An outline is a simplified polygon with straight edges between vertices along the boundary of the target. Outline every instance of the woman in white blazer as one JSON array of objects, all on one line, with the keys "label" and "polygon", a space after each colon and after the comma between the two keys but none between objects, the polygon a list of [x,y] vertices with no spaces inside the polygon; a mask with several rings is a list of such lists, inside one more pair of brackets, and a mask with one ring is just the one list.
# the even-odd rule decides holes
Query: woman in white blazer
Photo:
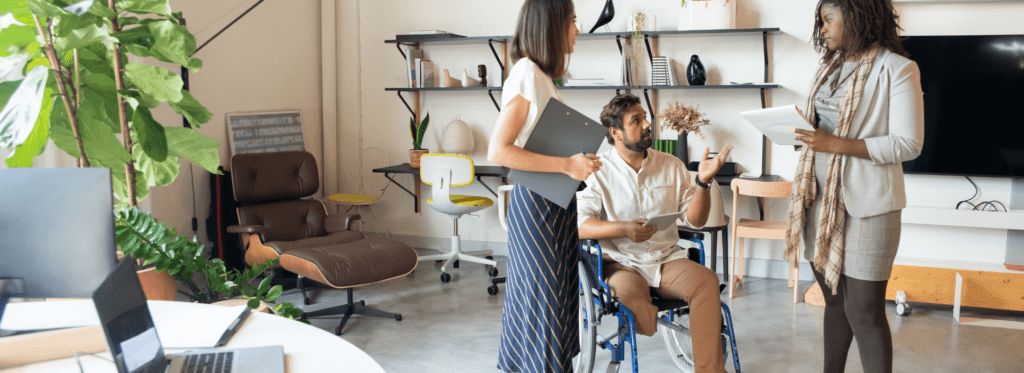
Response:
[{"label": "woman in white blazer", "polygon": [[892,372],[892,342],[885,311],[885,291],[899,243],[901,227],[901,210],[906,206],[902,162],[914,159],[920,154],[923,141],[923,97],[918,66],[906,56],[899,37],[898,17],[890,0],[820,0],[816,10],[813,43],[822,56],[820,67],[810,93],[805,115],[816,131],[794,130],[806,145],[801,151],[792,193],[786,256],[795,255],[803,242],[805,258],[813,264],[814,274],[825,295],[826,306],[824,324],[824,372],[843,372],[852,340],[856,336],[864,372]]}]

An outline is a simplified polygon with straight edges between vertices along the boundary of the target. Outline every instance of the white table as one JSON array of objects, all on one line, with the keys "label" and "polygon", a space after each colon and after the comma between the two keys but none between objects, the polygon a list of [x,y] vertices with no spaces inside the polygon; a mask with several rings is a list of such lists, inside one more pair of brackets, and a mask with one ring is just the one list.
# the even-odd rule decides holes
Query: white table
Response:
[{"label": "white table", "polygon": [[[283,345],[285,354],[286,372],[293,373],[320,372],[358,372],[383,373],[384,369],[362,350],[334,334],[300,322],[265,313],[253,313],[224,348],[250,347],[272,345]],[[0,372],[80,372],[73,358],[63,358],[0,370]],[[194,303],[159,301],[148,301],[149,307],[154,315],[172,315],[177,311],[185,313],[196,307],[207,307],[231,311],[228,307]],[[43,348],[52,348],[61,338],[60,333],[48,332],[39,337],[29,334],[12,337],[0,338],[0,347],[6,338],[19,338],[17,344],[22,346],[37,344]],[[117,372],[116,367],[112,363],[92,357],[82,357],[87,372]],[[105,346],[106,342],[99,328],[83,329],[88,337]],[[103,352],[103,357],[110,358],[109,352]],[[5,354],[10,352],[0,352],[0,361]],[[64,356],[73,354],[76,350],[67,352]],[[166,349],[171,353],[181,350]]]}]

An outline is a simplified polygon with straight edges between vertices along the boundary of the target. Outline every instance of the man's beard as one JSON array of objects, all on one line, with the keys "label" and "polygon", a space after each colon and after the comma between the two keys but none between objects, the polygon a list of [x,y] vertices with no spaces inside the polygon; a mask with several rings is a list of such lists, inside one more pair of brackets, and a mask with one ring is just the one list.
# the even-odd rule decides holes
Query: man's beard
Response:
[{"label": "man's beard", "polygon": [[630,150],[637,152],[644,152],[653,146],[652,131],[648,130],[641,134],[640,140],[632,142],[626,142],[625,147]]}]

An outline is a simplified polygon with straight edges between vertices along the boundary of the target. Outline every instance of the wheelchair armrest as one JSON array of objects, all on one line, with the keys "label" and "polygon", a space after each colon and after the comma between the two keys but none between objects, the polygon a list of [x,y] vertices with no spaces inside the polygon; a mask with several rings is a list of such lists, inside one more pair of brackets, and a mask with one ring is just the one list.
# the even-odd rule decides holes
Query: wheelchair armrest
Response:
[{"label": "wheelchair armrest", "polygon": [[703,240],[704,234],[701,232],[692,231],[688,229],[683,227],[678,227],[678,233],[679,239],[688,240]]},{"label": "wheelchair armrest", "polygon": [[591,247],[598,245],[598,240],[596,239],[582,239],[579,241],[581,245],[585,245]]},{"label": "wheelchair armrest", "polygon": [[266,231],[268,229],[264,226],[260,225],[233,225],[226,228],[229,233],[244,234],[258,234]]}]

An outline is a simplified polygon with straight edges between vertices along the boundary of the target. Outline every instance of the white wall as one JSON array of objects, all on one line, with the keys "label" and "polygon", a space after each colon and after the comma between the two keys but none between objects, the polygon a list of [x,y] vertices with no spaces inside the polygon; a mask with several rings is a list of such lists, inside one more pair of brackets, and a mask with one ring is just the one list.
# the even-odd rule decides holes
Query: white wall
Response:
[{"label": "white wall", "polygon": [[[352,20],[351,12],[358,10],[358,32],[341,31],[339,41],[358,35],[358,45],[339,46],[339,95],[347,109],[357,97],[360,101],[358,114],[343,110],[344,159],[355,157],[350,148],[381,147],[388,150],[396,163],[405,162],[411,143],[407,133],[408,112],[394,92],[384,92],[384,88],[404,85],[404,61],[392,45],[383,41],[412,30],[439,29],[468,36],[511,35],[522,1],[449,1],[441,2],[344,0],[339,21]],[[783,34],[770,36],[770,81],[783,86],[769,93],[769,105],[803,104],[819,58],[809,43],[816,1],[739,0],[737,28],[781,27]],[[661,91],[658,100],[661,107],[672,101],[699,104],[713,121],[707,142],[691,135],[691,158],[705,145],[717,151],[727,141],[739,146],[732,159],[754,173],[760,168],[760,142],[735,112],[760,106],[760,97],[756,91]],[[699,54],[713,82],[762,82],[763,76],[760,36],[678,36],[660,38],[660,54],[674,59],[678,79],[684,79],[683,67],[691,54]],[[1020,33],[1018,19],[1024,19],[1024,3],[953,4],[900,4],[901,22],[908,35],[947,34],[993,34]],[[900,256],[1003,262],[1006,230],[960,229],[904,225]],[[423,93],[423,111],[431,113],[431,128],[424,143],[434,151],[443,127],[457,115],[475,130],[478,145],[470,156],[479,164],[486,164],[486,143],[498,114],[489,98],[482,92],[450,93]],[[412,198],[392,186],[378,209],[394,234],[446,238],[451,228],[449,219],[425,206],[419,215],[412,212]],[[951,207],[974,192],[964,178],[910,175],[906,178],[910,206]],[[491,85],[497,85],[498,66],[486,45],[434,45],[424,47],[426,57],[460,77],[464,67],[475,77],[475,65],[486,63]],[[580,77],[617,77],[618,62],[614,39],[578,40],[568,75]],[[675,30],[678,9],[676,0],[630,1],[615,1],[616,17],[609,26],[614,31],[625,31],[629,14],[639,12],[657,15],[657,30]],[[462,219],[462,240],[505,242],[505,233],[498,227],[495,210],[485,210],[481,218]],[[596,118],[613,91],[562,91],[567,103]],[[780,175],[791,181],[797,154],[790,147],[770,146],[767,173]],[[579,23],[589,31],[605,2],[598,0],[576,0],[575,5]],[[748,257],[781,260],[782,243],[756,239],[747,249]],[[1009,180],[976,178],[985,199],[1009,199]],[[784,220],[789,206],[780,201],[767,203],[767,219]],[[754,201],[748,201],[740,216],[757,217]],[[381,179],[380,174],[350,170],[349,175]],[[465,193],[486,195],[484,188],[471,185]],[[398,176],[403,185],[411,187],[410,177]],[[731,205],[731,196],[725,196],[726,206]],[[493,188],[497,181],[485,179]],[[348,186],[358,189],[354,179]],[[347,138],[359,137],[359,143]]]}]

